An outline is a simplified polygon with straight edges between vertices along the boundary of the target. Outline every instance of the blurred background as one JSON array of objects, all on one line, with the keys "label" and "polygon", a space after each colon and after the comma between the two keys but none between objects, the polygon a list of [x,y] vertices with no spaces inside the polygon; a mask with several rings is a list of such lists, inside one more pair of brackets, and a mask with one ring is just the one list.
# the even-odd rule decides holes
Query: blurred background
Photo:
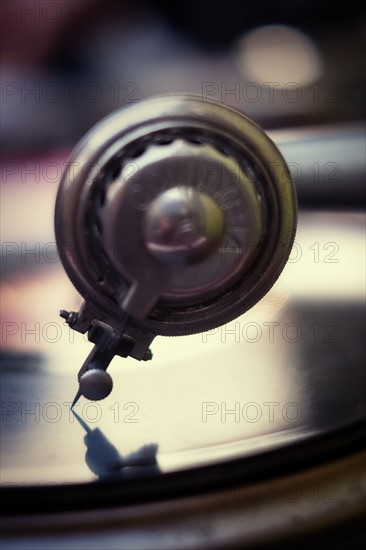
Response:
[{"label": "blurred background", "polygon": [[25,0],[3,0],[1,4],[2,68],[2,121],[3,153],[7,155],[70,147],[98,120],[119,107],[150,95],[165,93],[192,93],[209,98],[216,98],[245,112],[267,128],[273,128],[357,120],[364,116],[364,73],[363,55],[365,23],[364,10],[360,2],[352,0],[336,6],[331,0],[310,0],[271,2],[188,0],[182,4],[167,1],[69,0],[44,1]]}]

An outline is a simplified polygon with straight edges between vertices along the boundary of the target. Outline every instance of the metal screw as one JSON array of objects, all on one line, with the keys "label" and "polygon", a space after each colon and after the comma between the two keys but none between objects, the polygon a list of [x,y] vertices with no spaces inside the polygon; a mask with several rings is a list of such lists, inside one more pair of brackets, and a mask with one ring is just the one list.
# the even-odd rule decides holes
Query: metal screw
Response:
[{"label": "metal screw", "polygon": [[75,323],[78,317],[78,313],[73,311],[69,312],[66,310],[60,310],[60,316],[65,319],[66,323],[70,325],[71,326]]}]

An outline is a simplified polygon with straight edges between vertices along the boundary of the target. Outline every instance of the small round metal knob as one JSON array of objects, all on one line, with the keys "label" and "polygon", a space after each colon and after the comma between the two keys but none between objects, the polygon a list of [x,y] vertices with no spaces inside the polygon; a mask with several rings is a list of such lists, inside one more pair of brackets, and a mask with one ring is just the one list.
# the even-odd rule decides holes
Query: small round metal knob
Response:
[{"label": "small round metal knob", "polygon": [[95,368],[87,371],[81,375],[79,383],[80,384],[79,391],[80,389],[80,394],[90,400],[96,401],[101,400],[105,398],[111,393],[113,386],[113,382],[111,377],[106,371],[99,369]]},{"label": "small round metal knob", "polygon": [[191,187],[180,186],[170,189],[160,194],[152,203],[145,215],[144,226],[145,243],[150,253],[162,263],[177,265],[190,265],[204,259],[211,251],[217,247],[224,232],[224,216],[216,201],[206,194],[198,191]]}]

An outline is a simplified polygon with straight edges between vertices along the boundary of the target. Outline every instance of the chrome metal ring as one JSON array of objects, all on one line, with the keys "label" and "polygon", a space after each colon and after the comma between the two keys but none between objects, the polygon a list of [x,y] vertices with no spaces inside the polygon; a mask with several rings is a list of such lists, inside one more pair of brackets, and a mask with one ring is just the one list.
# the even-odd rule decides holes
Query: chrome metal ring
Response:
[{"label": "chrome metal ring", "polygon": [[[127,165],[138,166],[145,190],[151,185],[151,193],[147,193],[147,209],[160,194],[174,186],[171,180],[160,189],[143,174],[149,174],[148,151],[154,147],[164,151],[157,166],[160,180],[164,180],[164,166],[174,165],[177,143],[185,143],[185,154],[197,158],[206,151],[206,159],[217,158],[219,163],[232,162],[237,166],[242,193],[249,193],[249,187],[254,190],[258,202],[249,202],[248,215],[258,207],[257,225],[260,219],[260,231],[254,239],[249,261],[235,264],[240,266],[232,277],[228,276],[207,292],[188,292],[185,299],[181,290],[182,284],[160,289],[157,303],[148,304],[149,297],[142,292],[140,303],[137,297],[129,314],[136,312],[136,322],[148,331],[164,335],[178,335],[204,331],[230,321],[250,308],[267,293],[281,272],[290,254],[296,228],[297,214],[296,198],[287,167],[277,148],[260,127],[240,113],[219,103],[188,96],[168,96],[148,99],[113,113],[89,132],[76,148],[62,179],[57,199],[55,217],[56,239],[64,266],[72,282],[85,299],[117,321],[124,316],[129,307],[126,297],[131,290],[133,276],[124,263],[117,265],[108,251],[108,244],[119,226],[109,223],[113,217],[117,220],[121,212],[130,219],[129,226],[121,226],[123,235],[133,225],[132,242],[138,229],[133,220],[141,210],[141,205],[125,204],[126,194],[131,178],[125,178],[120,184],[116,184],[118,176]],[[172,268],[156,270],[156,286]],[[136,276],[144,270],[144,262],[137,261]],[[179,269],[188,271],[188,267],[178,266],[175,279],[185,280],[178,274]],[[212,198],[220,203],[220,191],[217,187],[217,196]],[[214,191],[207,188],[207,194],[214,196]],[[148,258],[145,248],[140,257]],[[237,253],[243,253],[240,241]],[[124,252],[128,238],[123,240]],[[207,267],[203,279],[207,280]],[[120,210],[116,211],[117,198]],[[107,239],[100,234],[107,232]]]}]

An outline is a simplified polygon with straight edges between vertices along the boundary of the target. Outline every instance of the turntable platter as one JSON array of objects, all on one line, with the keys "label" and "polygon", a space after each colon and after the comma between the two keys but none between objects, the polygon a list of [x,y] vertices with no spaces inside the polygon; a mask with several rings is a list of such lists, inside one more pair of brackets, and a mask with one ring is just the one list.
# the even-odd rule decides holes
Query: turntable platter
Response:
[{"label": "turntable platter", "polygon": [[364,255],[363,216],[359,214],[305,213],[301,214],[295,245],[288,264],[272,291],[253,309],[232,323],[203,334],[175,338],[159,337],[153,344],[154,359],[146,364],[116,357],[111,367],[115,389],[105,401],[89,402],[82,397],[72,414],[69,407],[75,392],[77,370],[90,345],[81,335],[74,334],[56,315],[59,301],[73,305],[78,299],[70,287],[59,262],[44,262],[33,265],[23,264],[21,270],[13,268],[3,280],[1,399],[2,412],[1,435],[2,461],[1,479],[3,487],[17,487],[91,482],[100,479],[137,477],[171,473],[236,459],[257,456],[303,442],[309,445],[314,439],[365,419],[364,325],[363,304],[364,280]]}]

